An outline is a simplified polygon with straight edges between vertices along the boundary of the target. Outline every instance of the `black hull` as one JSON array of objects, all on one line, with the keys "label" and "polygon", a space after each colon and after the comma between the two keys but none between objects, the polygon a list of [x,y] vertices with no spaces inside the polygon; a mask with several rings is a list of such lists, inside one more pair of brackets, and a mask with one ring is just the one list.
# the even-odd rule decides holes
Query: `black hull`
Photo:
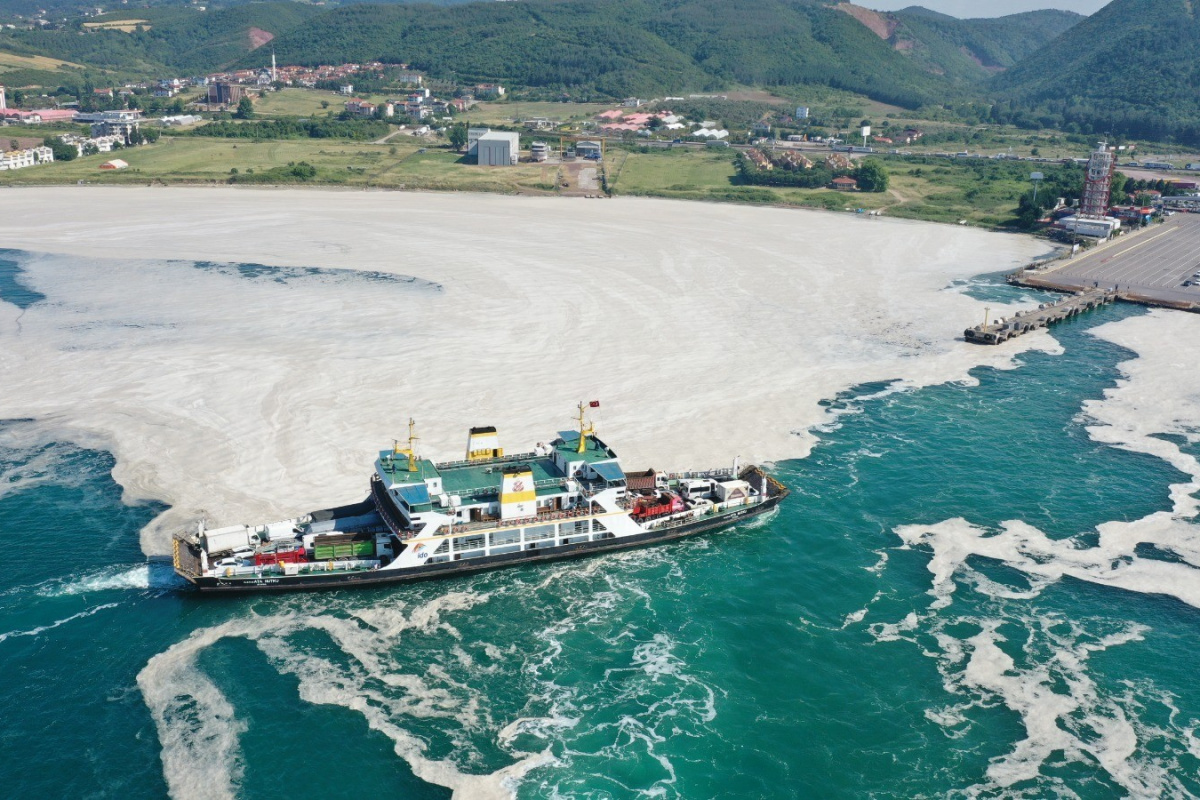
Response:
[{"label": "black hull", "polygon": [[371,586],[435,579],[499,568],[516,564],[560,560],[663,543],[718,529],[759,516],[776,507],[787,496],[785,490],[760,504],[717,516],[623,538],[591,541],[470,559],[432,564],[395,571],[372,571],[355,573],[287,576],[275,575],[252,579],[235,579],[216,577],[197,577],[188,579],[203,593],[221,593],[281,592]]}]

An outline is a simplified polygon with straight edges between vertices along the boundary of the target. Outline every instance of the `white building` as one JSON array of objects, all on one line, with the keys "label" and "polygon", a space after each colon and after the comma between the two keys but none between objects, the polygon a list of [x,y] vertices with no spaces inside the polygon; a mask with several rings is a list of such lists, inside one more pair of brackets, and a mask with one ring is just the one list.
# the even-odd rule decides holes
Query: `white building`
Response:
[{"label": "white building", "polygon": [[487,128],[473,128],[468,128],[467,153],[468,156],[477,156],[477,143],[480,138],[491,131]]},{"label": "white building", "polygon": [[0,170],[13,170],[37,165],[43,163],[49,163],[54,161],[52,148],[44,146],[21,150],[16,150],[0,153]]},{"label": "white building", "polygon": [[1113,217],[1095,218],[1069,216],[1057,221],[1056,226],[1067,232],[1090,238],[1107,239],[1121,227],[1121,221]]},{"label": "white building", "polygon": [[797,120],[808,119],[810,114],[810,109],[806,106],[798,106],[795,113],[795,117]]},{"label": "white building", "polygon": [[518,163],[519,155],[519,134],[512,132],[491,131],[479,137],[476,143],[477,151],[477,161],[478,165],[495,166],[510,166]]}]

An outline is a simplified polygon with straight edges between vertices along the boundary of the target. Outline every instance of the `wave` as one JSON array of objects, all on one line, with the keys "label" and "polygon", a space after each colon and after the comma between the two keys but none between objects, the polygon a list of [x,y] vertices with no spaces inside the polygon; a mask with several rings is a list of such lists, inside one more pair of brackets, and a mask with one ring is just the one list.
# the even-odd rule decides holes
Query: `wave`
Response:
[{"label": "wave", "polygon": [[187,587],[187,582],[175,574],[172,564],[154,561],[134,566],[120,565],[109,567],[81,577],[55,581],[40,588],[37,592],[45,596],[62,596],[111,591],[136,590],[175,590]]},{"label": "wave", "polygon": [[27,630],[17,630],[4,633],[0,633],[0,643],[12,638],[21,637],[35,637],[73,621],[91,616],[103,610],[117,607],[119,603],[106,603],[56,621],[52,623]]}]

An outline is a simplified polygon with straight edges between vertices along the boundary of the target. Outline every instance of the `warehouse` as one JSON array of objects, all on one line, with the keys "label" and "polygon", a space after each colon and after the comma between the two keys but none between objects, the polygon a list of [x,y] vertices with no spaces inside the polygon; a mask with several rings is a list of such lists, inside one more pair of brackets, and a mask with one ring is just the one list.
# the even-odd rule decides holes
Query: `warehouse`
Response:
[{"label": "warehouse", "polygon": [[478,138],[476,143],[477,151],[477,161],[478,165],[495,166],[508,166],[517,164],[519,155],[519,134],[512,132],[490,131]]}]

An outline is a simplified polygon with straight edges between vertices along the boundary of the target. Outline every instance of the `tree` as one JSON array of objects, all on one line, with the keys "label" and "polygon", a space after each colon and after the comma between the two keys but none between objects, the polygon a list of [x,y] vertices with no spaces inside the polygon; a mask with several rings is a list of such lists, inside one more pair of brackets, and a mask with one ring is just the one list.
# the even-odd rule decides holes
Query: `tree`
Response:
[{"label": "tree", "polygon": [[70,161],[75,159],[78,155],[78,151],[75,146],[63,142],[61,138],[53,137],[45,137],[43,143],[46,147],[50,147],[55,161]]},{"label": "tree", "polygon": [[459,151],[467,144],[468,136],[467,126],[462,123],[455,123],[449,127],[447,133],[450,144]]},{"label": "tree", "polygon": [[860,190],[866,192],[882,193],[888,189],[889,177],[883,164],[878,159],[865,159],[858,166],[855,175]]},{"label": "tree", "polygon": [[249,97],[243,96],[239,101],[234,117],[241,119],[250,119],[253,115],[253,104]]}]

